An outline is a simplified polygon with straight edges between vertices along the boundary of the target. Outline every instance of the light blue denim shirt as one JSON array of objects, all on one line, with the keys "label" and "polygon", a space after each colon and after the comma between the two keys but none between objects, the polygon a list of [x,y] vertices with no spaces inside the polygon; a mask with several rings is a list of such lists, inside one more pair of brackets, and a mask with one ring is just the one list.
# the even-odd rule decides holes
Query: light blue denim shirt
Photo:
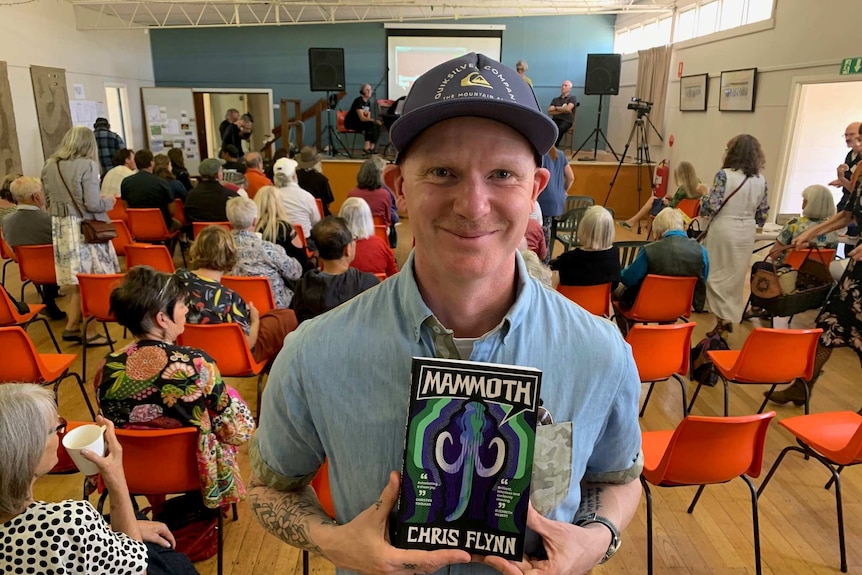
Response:
[{"label": "light blue denim shirt", "polygon": [[[288,337],[274,364],[263,396],[261,420],[254,440],[252,462],[258,477],[274,474],[294,478],[312,474],[328,456],[333,500],[339,524],[348,522],[378,499],[391,470],[401,470],[412,356],[451,357],[453,349],[451,333],[441,327],[423,301],[414,278],[412,253],[402,272],[326,314],[305,323]],[[568,494],[547,516],[570,523],[579,507],[581,478],[602,481],[603,474],[631,469],[638,459],[641,438],[637,415],[640,381],[629,347],[611,322],[592,315],[529,277],[522,259],[517,255],[518,296],[500,326],[475,342],[470,360],[529,366],[543,370],[541,397],[556,423],[573,422],[572,471]],[[439,573],[462,574],[488,574],[497,572],[480,564],[453,565]]]}]

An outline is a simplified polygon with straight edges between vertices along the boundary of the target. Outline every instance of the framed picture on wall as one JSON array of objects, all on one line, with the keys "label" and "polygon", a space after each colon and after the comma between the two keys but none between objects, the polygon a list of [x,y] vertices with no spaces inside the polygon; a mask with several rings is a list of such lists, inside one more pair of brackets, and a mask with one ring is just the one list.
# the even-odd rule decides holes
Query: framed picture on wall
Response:
[{"label": "framed picture on wall", "polygon": [[679,107],[680,111],[705,111],[707,103],[708,74],[685,76],[680,79],[680,102]]},{"label": "framed picture on wall", "polygon": [[719,111],[732,111],[753,112],[755,100],[757,68],[746,69],[721,72]]}]

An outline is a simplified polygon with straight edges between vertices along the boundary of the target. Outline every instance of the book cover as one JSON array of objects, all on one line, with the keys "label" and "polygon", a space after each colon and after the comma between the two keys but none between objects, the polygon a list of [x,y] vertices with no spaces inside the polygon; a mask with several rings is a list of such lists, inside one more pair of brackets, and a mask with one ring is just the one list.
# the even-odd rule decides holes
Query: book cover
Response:
[{"label": "book cover", "polygon": [[401,548],[427,550],[457,548],[479,555],[493,555],[519,560],[523,553],[541,379],[541,371],[532,368],[465,361],[413,357],[413,362],[400,495],[394,530],[395,545]]}]

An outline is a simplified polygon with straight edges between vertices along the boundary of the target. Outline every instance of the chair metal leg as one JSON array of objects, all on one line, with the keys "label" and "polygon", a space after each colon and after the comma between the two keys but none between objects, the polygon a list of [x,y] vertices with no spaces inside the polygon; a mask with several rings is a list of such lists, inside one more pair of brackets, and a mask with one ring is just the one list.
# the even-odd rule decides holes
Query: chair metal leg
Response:
[{"label": "chair metal leg", "polygon": [[114,343],[110,335],[109,330],[107,324],[107,322],[102,322],[106,339],[108,342],[111,352],[115,352]]},{"label": "chair metal leg", "polygon": [[309,555],[308,551],[303,549],[302,552],[302,571],[303,575],[309,575]]},{"label": "chair metal leg", "polygon": [[801,453],[805,453],[802,449],[793,445],[791,445],[786,447],[782,450],[770,469],[763,481],[760,485],[757,492],[758,496],[762,495],[765,488],[769,482],[785,456],[791,451],[797,451]]},{"label": "chair metal leg", "polygon": [[232,512],[232,520],[237,522],[238,518],[238,514],[236,502],[231,504]]},{"label": "chair metal leg", "polygon": [[45,318],[38,317],[34,317],[28,324],[29,325],[35,322],[40,322],[44,323],[46,329],[54,346],[57,353],[62,353],[58,343],[54,334],[48,322]]},{"label": "chair metal leg", "polygon": [[83,321],[81,334],[82,358],[82,369],[83,379],[87,381],[87,347],[88,349],[87,340],[88,327],[91,317],[86,317]]},{"label": "chair metal leg", "polygon": [[752,508],[752,517],[754,544],[754,550],[756,570],[756,575],[761,575],[762,571],[759,527],[758,502],[757,492],[752,481],[746,474],[740,476],[748,486],[751,494]]},{"label": "chair metal leg", "polygon": [[761,414],[766,406],[772,394],[775,390],[778,384],[772,384],[757,412],[759,414]]},{"label": "chair metal leg", "polygon": [[723,376],[719,376],[722,381],[724,390],[724,416],[727,417],[729,416],[729,388],[727,380]]},{"label": "chair metal leg", "polygon": [[848,571],[847,563],[843,513],[843,507],[841,491],[840,476],[833,466],[821,461],[828,467],[832,474],[832,478],[835,486],[836,508],[837,516],[840,558],[840,570],[845,573]]},{"label": "chair metal leg", "polygon": [[256,422],[260,423],[259,422],[260,417],[261,405],[263,382],[263,378],[266,372],[262,371],[259,375],[257,381],[257,392],[256,397],[257,401],[256,406]]},{"label": "chair metal leg", "polygon": [[672,377],[677,380],[680,385],[681,391],[681,395],[683,414],[683,418],[687,417],[688,413],[687,402],[687,394],[685,382],[682,379],[678,374],[673,374]]},{"label": "chair metal leg", "polygon": [[27,285],[33,283],[30,280],[24,281],[21,286],[21,294],[19,300],[23,302],[24,300],[24,292],[25,288]]},{"label": "chair metal leg", "polygon": [[653,536],[652,513],[652,501],[651,492],[647,481],[641,475],[640,479],[645,495],[646,500],[647,542],[647,551],[648,575],[653,575]]},{"label": "chair metal leg", "polygon": [[[824,489],[829,490],[833,484],[834,480],[833,478],[829,478],[831,479],[824,485]],[[840,475],[840,474],[843,470],[845,466],[842,465],[837,467],[836,472],[836,473]]]},{"label": "chair metal leg", "polygon": [[217,524],[218,535],[217,558],[217,574],[222,575],[223,571],[223,515],[220,509],[218,513]]},{"label": "chair metal leg", "polygon": [[656,382],[650,382],[649,388],[646,395],[641,409],[639,413],[639,417],[643,417],[646,408],[654,388]]},{"label": "chair metal leg", "polygon": [[700,497],[706,486],[707,485],[700,485],[690,505],[687,510],[689,514],[693,513],[695,507],[698,502]]},{"label": "chair metal leg", "polygon": [[7,266],[13,262],[14,261],[10,259],[5,261],[2,267],[2,277],[0,277],[0,284],[4,285],[5,287],[6,276],[6,272]]},{"label": "chair metal leg", "polygon": [[691,413],[694,404],[696,400],[700,390],[703,384],[700,382],[698,382],[694,393],[688,406],[687,413]]}]

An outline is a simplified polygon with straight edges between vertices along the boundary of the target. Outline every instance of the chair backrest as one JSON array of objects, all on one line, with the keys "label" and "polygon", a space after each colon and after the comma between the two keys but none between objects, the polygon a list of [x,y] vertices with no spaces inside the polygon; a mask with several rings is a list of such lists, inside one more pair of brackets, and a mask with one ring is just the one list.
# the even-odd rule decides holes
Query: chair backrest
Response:
[{"label": "chair backrest", "polygon": [[592,314],[600,316],[610,316],[610,308],[611,283],[607,283],[590,286],[572,286],[558,285],[556,289],[560,293]]},{"label": "chair backrest", "polygon": [[319,214],[321,219],[325,217],[325,213],[323,203],[321,199],[319,198],[315,198],[315,203]]},{"label": "chair backrest", "polygon": [[156,208],[148,208],[144,209],[127,209],[129,226],[132,236],[138,241],[160,241],[169,237],[169,231],[165,223],[164,217],[160,209]]},{"label": "chair backrest", "polygon": [[683,198],[676,207],[690,218],[693,219],[699,216],[700,210],[700,199]]},{"label": "chair backrest", "polygon": [[98,321],[117,321],[110,309],[110,296],[113,289],[122,283],[124,278],[124,274],[76,274],[80,290],[82,314],[86,317],[91,315]]},{"label": "chair backrest", "polygon": [[631,264],[636,258],[643,247],[649,243],[648,241],[643,241],[638,240],[634,241],[622,241],[614,242],[614,246],[618,248],[620,259],[620,267],[622,269]]},{"label": "chair backrest", "polygon": [[252,276],[248,277],[232,276],[223,276],[221,280],[221,284],[239,294],[245,302],[253,302],[261,316],[275,308],[275,302],[269,279],[264,276]]},{"label": "chair backrest", "polygon": [[685,376],[689,370],[691,343],[691,336],[696,323],[691,322],[687,323],[664,325],[654,325],[634,324],[630,329],[625,340],[630,344],[641,381],[658,381],[666,379],[675,373]]},{"label": "chair backrest", "polygon": [[193,236],[197,237],[200,232],[207,227],[212,226],[219,226],[231,231],[232,229],[230,222],[205,222],[197,221],[192,223],[193,231]]},{"label": "chair backrest", "polygon": [[345,121],[347,113],[347,111],[337,110],[336,113],[336,130],[339,132],[347,132],[352,131],[347,129],[345,125]]},{"label": "chair backrest", "polygon": [[184,205],[183,201],[179,198],[175,198],[174,202],[175,206],[175,211],[172,217],[177,220],[183,227],[188,223],[184,211]]},{"label": "chair backrest", "polygon": [[823,329],[777,329],[757,327],[749,335],[743,345],[732,371],[733,380],[778,383],[791,381],[799,377],[807,381],[812,379],[816,346]]},{"label": "chair backrest", "polygon": [[8,293],[5,289],[0,289],[0,326],[18,325],[21,317],[11,299]]},{"label": "chair backrest", "polygon": [[115,226],[117,230],[117,236],[111,240],[115,250],[118,256],[125,256],[125,247],[134,242],[129,229],[124,221],[120,220],[112,220],[112,222]]},{"label": "chair backrest", "polygon": [[170,253],[166,246],[160,245],[131,243],[125,247],[127,268],[128,269],[138,265],[148,265],[157,270],[169,273],[174,273],[176,269]]},{"label": "chair backrest", "polygon": [[123,449],[123,467],[130,494],[151,495],[181,493],[199,490],[201,485],[198,470],[197,461],[199,437],[198,429],[194,427],[185,427],[176,429],[132,430],[116,429],[116,435]]},{"label": "chair backrest", "polygon": [[311,486],[314,490],[323,509],[329,517],[335,519],[335,513],[334,506],[330,489],[330,484],[328,472],[328,460],[324,460],[323,464],[318,470],[311,482]]},{"label": "chair backrest", "polygon": [[9,260],[17,261],[14,251],[8,244],[4,238],[0,235],[0,256],[2,259]]},{"label": "chair backrest", "polygon": [[375,235],[381,239],[388,248],[389,246],[389,239],[387,227],[382,225],[374,225],[374,231]]},{"label": "chair backrest", "polygon": [[698,277],[683,277],[648,274],[642,284],[629,314],[635,321],[653,321],[660,322],[665,321],[672,322],[681,317],[690,318],[694,290]]},{"label": "chair backrest", "polygon": [[52,244],[47,244],[43,245],[17,246],[14,248],[17,258],[22,282],[28,279],[36,284],[56,284],[57,282],[54,264],[54,248]]},{"label": "chair backrest", "polygon": [[372,216],[373,224],[376,226],[383,226],[385,225],[383,217],[378,215],[374,215]]},{"label": "chair backrest", "polygon": [[771,420],[775,415],[775,411],[763,414],[729,417],[687,416],[676,428],[656,473],[662,477],[661,483],[665,485],[685,485],[718,483],[728,481],[743,474],[757,478],[761,473],[765,437]]},{"label": "chair backrest", "polygon": [[297,235],[300,240],[302,247],[307,250],[308,246],[306,237],[303,229],[300,224],[293,224],[294,229]]},{"label": "chair backrest", "polygon": [[385,280],[387,277],[386,273],[380,272],[375,272],[374,274],[381,282]]},{"label": "chair backrest", "polygon": [[814,249],[792,250],[788,252],[784,260],[785,263],[791,266],[795,269],[799,269],[807,258],[823,264],[828,269],[831,262],[835,259],[836,249],[831,248],[829,249]]},{"label": "chair backrest", "polygon": [[578,208],[589,207],[595,204],[595,199],[589,196],[575,195],[567,195],[566,197],[564,211],[565,212]]},{"label": "chair backrest", "polygon": [[129,220],[127,211],[123,202],[118,198],[117,198],[113,208],[106,213],[113,220],[120,220],[127,224],[128,224]]},{"label": "chair backrest", "polygon": [[258,366],[252,356],[241,327],[237,324],[232,323],[210,324],[187,324],[178,339],[178,344],[203,350],[213,358],[223,376],[233,377],[250,374]]},{"label": "chair backrest", "polygon": [[14,358],[14,361],[8,361],[0,362],[0,383],[22,382],[35,383],[42,383],[44,379],[42,374],[46,372],[45,366],[35,347],[26,332],[20,326],[10,326],[8,327],[0,327],[0,346],[7,358]]}]

